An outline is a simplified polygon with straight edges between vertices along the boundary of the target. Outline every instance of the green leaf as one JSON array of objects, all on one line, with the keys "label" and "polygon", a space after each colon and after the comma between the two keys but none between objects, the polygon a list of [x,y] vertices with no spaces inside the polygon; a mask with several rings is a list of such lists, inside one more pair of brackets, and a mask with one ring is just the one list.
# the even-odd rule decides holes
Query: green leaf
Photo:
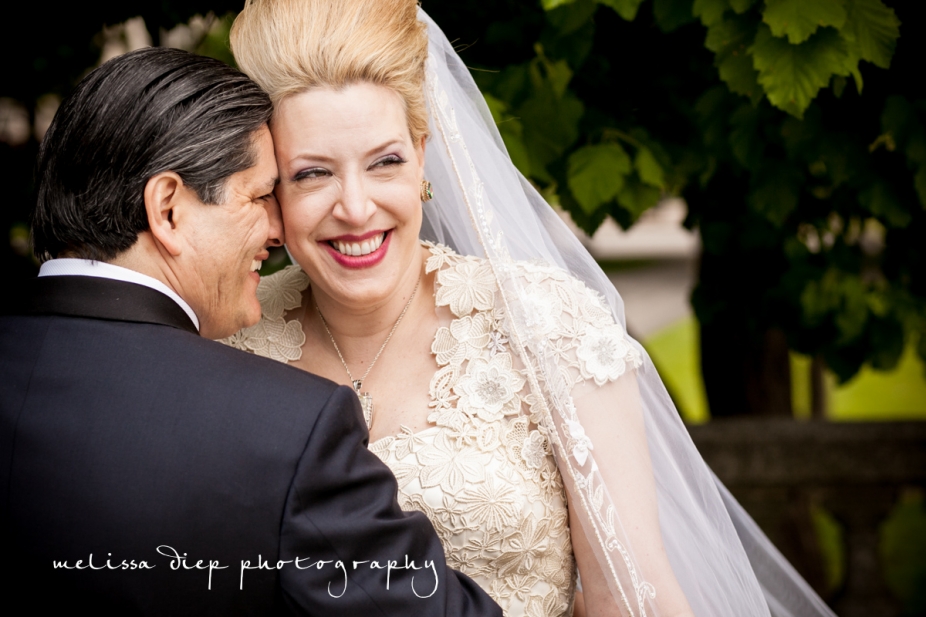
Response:
[{"label": "green leaf", "polygon": [[766,5],[763,15],[763,21],[768,24],[773,35],[777,37],[787,36],[789,42],[796,45],[805,41],[821,27],[831,26],[840,29],[845,24],[847,17],[846,10],[841,0],[766,0]]},{"label": "green leaf", "polygon": [[537,56],[530,64],[529,73],[535,89],[541,89],[548,83],[559,98],[563,96],[573,75],[572,71],[565,60],[551,61],[545,55],[542,47],[538,44],[534,46]]},{"label": "green leaf", "polygon": [[[890,143],[895,144],[899,143],[902,148],[905,144],[907,136],[913,129],[916,120],[913,105],[903,96],[894,95],[887,98],[881,117],[882,131],[891,137]],[[888,150],[893,150],[895,146],[888,146]]]},{"label": "green leaf", "polygon": [[889,226],[900,228],[906,227],[912,219],[912,215],[900,204],[887,184],[881,181],[876,181],[866,189],[859,193],[858,199],[860,205]]},{"label": "green leaf", "polygon": [[834,322],[841,334],[837,342],[844,344],[858,338],[864,330],[869,315],[868,304],[864,287],[860,279],[856,276],[841,276],[839,283],[839,292],[842,297],[842,306],[835,316]]},{"label": "green leaf", "polygon": [[598,3],[608,6],[620,15],[625,21],[633,21],[637,14],[640,5],[642,4],[643,0],[597,0]]},{"label": "green leaf", "polygon": [[568,185],[574,197],[585,212],[590,214],[615,197],[624,186],[626,177],[631,171],[631,159],[618,143],[607,143],[605,144],[585,146],[572,153],[568,160]]},{"label": "green leaf", "polygon": [[645,211],[657,204],[662,195],[660,190],[652,186],[643,183],[631,175],[627,180],[624,186],[617,195],[617,202],[630,213],[633,222]]},{"label": "green leaf", "polygon": [[579,134],[578,123],[584,111],[584,106],[578,99],[569,94],[561,98],[556,96],[548,87],[534,93],[514,114],[521,118],[524,128],[524,142],[531,154],[532,160],[531,168],[535,168],[534,160],[544,167],[557,158],[578,139]]},{"label": "green leaf", "polygon": [[738,14],[743,14],[754,4],[756,0],[729,0],[729,3],[732,9]]},{"label": "green leaf", "polygon": [[781,164],[776,166],[769,166],[760,173],[754,175],[754,187],[747,199],[748,204],[752,210],[763,217],[777,227],[781,227],[793,211],[798,207],[800,178],[790,167]]},{"label": "green leaf", "polygon": [[483,93],[483,96],[495,122],[497,124],[503,121],[507,110],[507,104],[489,93]]},{"label": "green leaf", "polygon": [[727,85],[731,92],[749,97],[753,104],[757,104],[764,94],[757,81],[758,73],[753,65],[753,58],[746,52],[753,41],[756,26],[748,18],[732,17],[715,23],[708,30],[705,46],[716,54],[715,61],[720,77]]},{"label": "green leaf", "polygon": [[508,108],[507,104],[488,93],[484,93],[484,97],[504,142],[510,158],[515,165],[525,177],[531,177],[530,159],[523,141],[523,126],[519,119],[510,116],[507,112]]},{"label": "green leaf", "polygon": [[693,0],[654,0],[653,9],[654,18],[659,28],[666,33],[674,31],[681,26],[691,22],[695,19],[692,9],[693,5]]},{"label": "green leaf", "polygon": [[926,207],[926,166],[921,166],[914,178],[914,184],[921,206]]},{"label": "green leaf", "polygon": [[729,4],[727,0],[694,0],[692,10],[693,14],[700,19],[703,25],[708,27],[721,20],[724,12],[729,8]]},{"label": "green leaf", "polygon": [[561,6],[571,4],[577,0],[541,0],[541,4],[545,11],[549,11]]},{"label": "green leaf", "polygon": [[744,168],[751,169],[757,167],[761,157],[765,142],[759,133],[760,124],[759,119],[759,111],[750,105],[743,105],[734,112],[730,119],[731,129],[729,137],[730,147],[735,158]]},{"label": "green leaf", "polygon": [[846,44],[833,29],[822,30],[801,44],[794,46],[783,39],[775,37],[766,25],[760,25],[755,41],[749,50],[753,56],[755,68],[759,71],[758,81],[765,91],[770,103],[795,117],[800,118],[820,89],[827,86],[833,74],[847,74],[847,63]]},{"label": "green leaf", "polygon": [[638,150],[634,160],[634,166],[640,179],[646,184],[661,189],[665,187],[665,174],[663,168],[656,159],[651,150],[642,146]]},{"label": "green leaf", "polygon": [[558,35],[563,36],[573,33],[587,23],[592,17],[597,9],[597,5],[595,0],[573,0],[572,2],[557,7],[546,13],[547,22],[556,29]]},{"label": "green leaf", "polygon": [[868,331],[869,340],[873,348],[870,360],[872,368],[882,371],[892,370],[896,367],[902,357],[905,346],[903,325],[897,319],[883,318],[877,318],[870,321]]},{"label": "green leaf", "polygon": [[899,37],[899,21],[893,9],[888,7],[880,0],[847,0],[847,18],[845,26],[841,32],[859,58],[871,62],[881,68],[888,69]]}]

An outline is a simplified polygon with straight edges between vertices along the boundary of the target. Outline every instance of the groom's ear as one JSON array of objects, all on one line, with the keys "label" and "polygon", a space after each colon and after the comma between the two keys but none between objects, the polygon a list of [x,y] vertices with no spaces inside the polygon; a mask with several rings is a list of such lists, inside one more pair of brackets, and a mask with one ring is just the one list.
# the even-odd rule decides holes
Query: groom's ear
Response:
[{"label": "groom's ear", "polygon": [[185,190],[182,179],[175,172],[167,171],[155,175],[148,179],[144,191],[144,201],[150,232],[170,255],[176,256],[180,254],[182,245],[182,239],[177,228],[178,210],[182,210]]}]

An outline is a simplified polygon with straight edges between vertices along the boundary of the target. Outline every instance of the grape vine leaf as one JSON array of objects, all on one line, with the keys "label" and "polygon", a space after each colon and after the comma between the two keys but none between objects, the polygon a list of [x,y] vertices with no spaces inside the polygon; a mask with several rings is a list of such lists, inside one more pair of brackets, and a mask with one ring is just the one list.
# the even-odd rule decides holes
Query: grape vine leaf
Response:
[{"label": "grape vine leaf", "polygon": [[729,0],[730,7],[738,14],[743,14],[754,4],[756,0]]},{"label": "grape vine leaf", "polygon": [[634,166],[640,179],[646,184],[661,189],[665,187],[665,172],[650,149],[645,147],[640,147],[634,159]]},{"label": "grape vine leaf", "polygon": [[523,126],[520,120],[508,114],[508,107],[506,103],[488,93],[484,93],[483,95],[505,144],[509,156],[513,163],[525,177],[531,177],[530,159],[523,141]]},{"label": "grape vine leaf", "polygon": [[637,14],[640,5],[642,4],[643,0],[596,0],[601,4],[608,6],[620,15],[625,21],[633,21]]},{"label": "grape vine leaf", "polygon": [[833,74],[848,75],[846,43],[835,30],[829,28],[821,30],[799,45],[793,45],[783,38],[775,37],[767,25],[761,24],[758,30],[755,41],[749,50],[753,57],[754,66],[759,72],[758,80],[772,105],[800,119],[808,106],[820,89],[827,86]]},{"label": "grape vine leaf", "polygon": [[893,9],[885,6],[881,0],[847,0],[847,20],[841,34],[848,40],[860,59],[871,62],[880,68],[888,69],[899,35],[899,21]]},{"label": "grape vine leaf", "polygon": [[907,227],[913,217],[898,201],[889,186],[882,181],[876,181],[867,188],[859,193],[858,200],[860,205],[889,226],[897,228]]},{"label": "grape vine leaf", "polygon": [[631,161],[629,156],[618,143],[606,143],[604,144],[584,146],[571,154],[568,159],[568,185],[575,199],[586,213],[590,214],[615,197],[624,187],[626,175],[631,172]]},{"label": "grape vine leaf", "polygon": [[744,104],[733,113],[730,118],[731,130],[729,136],[729,142],[731,151],[738,162],[747,169],[755,168],[759,166],[764,148],[766,142],[760,133],[761,124],[759,111],[751,105]]},{"label": "grape vine leaf", "polygon": [[529,156],[532,176],[543,181],[553,180],[546,171],[546,166],[561,156],[579,137],[579,122],[584,112],[584,104],[568,91],[560,98],[548,83],[536,89],[513,114],[521,120],[523,127],[523,141]]},{"label": "grape vine leaf", "polygon": [[708,27],[721,20],[724,13],[730,7],[727,0],[694,0],[692,11],[694,15],[700,19],[703,25]]},{"label": "grape vine leaf", "polygon": [[573,33],[587,23],[595,12],[597,8],[596,0],[571,0],[570,2],[548,10],[546,17],[547,22],[555,28],[558,35],[563,36]]},{"label": "grape vine leaf", "polygon": [[549,11],[561,6],[571,4],[577,0],[541,0],[542,7],[547,11]]},{"label": "grape vine leaf", "polygon": [[914,178],[914,185],[921,204],[926,209],[926,166],[921,166]]},{"label": "grape vine leaf", "polygon": [[644,183],[634,176],[629,176],[617,196],[617,201],[631,216],[631,222],[637,219],[643,212],[657,204],[662,194],[660,190],[654,187]]},{"label": "grape vine leaf", "polygon": [[831,26],[838,29],[843,27],[848,16],[842,0],[766,0],[766,5],[763,15],[763,20],[770,28],[773,35],[777,37],[787,36],[789,42],[794,45],[800,44],[807,40],[821,27]]},{"label": "grape vine leaf", "polygon": [[653,9],[654,19],[661,30],[666,33],[671,32],[695,19],[692,10],[693,0],[654,0]]},{"label": "grape vine leaf", "polygon": [[754,187],[747,199],[749,205],[751,209],[777,227],[781,227],[789,216],[798,207],[800,179],[791,167],[780,164],[773,166],[769,166],[754,176]]},{"label": "grape vine leaf", "polygon": [[753,65],[753,59],[747,51],[752,43],[756,26],[747,18],[735,16],[720,21],[709,27],[704,47],[715,53],[715,62],[720,77],[727,85],[732,92],[748,97],[755,105],[762,98],[763,92],[758,83],[758,73]]}]

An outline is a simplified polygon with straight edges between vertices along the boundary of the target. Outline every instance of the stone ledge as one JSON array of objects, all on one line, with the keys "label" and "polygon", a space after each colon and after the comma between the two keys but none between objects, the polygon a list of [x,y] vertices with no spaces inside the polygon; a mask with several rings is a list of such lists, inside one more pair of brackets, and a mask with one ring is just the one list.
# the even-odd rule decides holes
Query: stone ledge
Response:
[{"label": "stone ledge", "polygon": [[707,424],[689,427],[689,433],[705,460],[722,481],[730,487],[745,486],[753,487],[835,485],[926,484],[926,422],[852,423],[806,422],[775,419],[729,419],[712,421]]}]

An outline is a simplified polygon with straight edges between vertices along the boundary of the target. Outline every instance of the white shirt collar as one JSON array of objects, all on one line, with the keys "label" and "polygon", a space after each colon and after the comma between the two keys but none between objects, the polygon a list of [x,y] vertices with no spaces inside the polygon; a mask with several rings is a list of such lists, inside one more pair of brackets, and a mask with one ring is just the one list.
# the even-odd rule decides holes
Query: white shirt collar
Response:
[{"label": "white shirt collar", "polygon": [[138,284],[158,291],[166,295],[176,302],[190,318],[198,331],[200,327],[199,320],[190,306],[174,291],[162,282],[152,277],[130,269],[99,261],[71,258],[60,258],[47,261],[42,264],[38,276],[89,276],[109,279]]}]

